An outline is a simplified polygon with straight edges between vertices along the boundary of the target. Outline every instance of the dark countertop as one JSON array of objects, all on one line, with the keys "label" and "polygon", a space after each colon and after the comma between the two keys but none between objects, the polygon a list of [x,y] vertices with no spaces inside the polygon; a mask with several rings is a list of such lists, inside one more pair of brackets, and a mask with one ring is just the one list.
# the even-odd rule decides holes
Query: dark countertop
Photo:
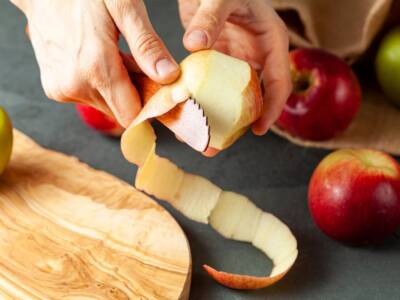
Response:
[{"label": "dark countertop", "polygon": [[[229,149],[213,159],[206,159],[186,146],[176,141],[168,131],[158,125],[159,152],[168,157],[186,170],[205,176],[226,190],[233,190],[247,195],[260,207],[275,214],[288,224],[298,239],[300,256],[293,268],[282,281],[271,287],[256,292],[243,292],[230,290],[219,285],[210,279],[201,268],[203,262],[227,271],[264,275],[271,267],[261,252],[246,244],[225,240],[208,227],[185,219],[165,203],[161,202],[174,216],[187,234],[193,255],[193,280],[190,299],[386,299],[400,299],[400,238],[390,237],[384,245],[378,247],[356,248],[344,246],[329,239],[318,230],[311,220],[307,206],[307,184],[314,168],[328,151],[300,148],[270,133],[263,137],[255,137],[250,132]],[[104,137],[89,129],[79,121],[72,105],[63,105],[47,100],[41,88],[39,73],[32,49],[24,34],[25,18],[6,0],[0,0],[0,102],[10,114],[15,126],[46,147],[72,155],[98,169],[104,170],[128,182],[133,181],[135,168],[124,160],[120,152],[118,141]],[[154,25],[178,61],[185,56],[181,41],[183,32],[180,25],[175,1],[165,1],[147,0],[147,5]]]}]

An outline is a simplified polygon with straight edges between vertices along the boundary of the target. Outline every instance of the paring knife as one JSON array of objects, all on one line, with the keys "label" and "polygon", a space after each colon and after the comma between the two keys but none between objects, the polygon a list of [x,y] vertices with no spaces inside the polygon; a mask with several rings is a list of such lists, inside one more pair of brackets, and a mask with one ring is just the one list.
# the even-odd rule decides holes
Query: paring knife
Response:
[{"label": "paring knife", "polygon": [[[165,114],[157,118],[161,123],[175,133],[176,136],[195,150],[203,153],[208,147],[210,139],[210,129],[207,117],[199,104],[192,98],[188,98],[187,100],[178,104],[171,110]],[[152,80],[148,77],[142,74],[134,73],[136,74],[131,74],[131,80],[135,85],[140,95],[143,104],[145,105],[149,100],[162,86]]]}]

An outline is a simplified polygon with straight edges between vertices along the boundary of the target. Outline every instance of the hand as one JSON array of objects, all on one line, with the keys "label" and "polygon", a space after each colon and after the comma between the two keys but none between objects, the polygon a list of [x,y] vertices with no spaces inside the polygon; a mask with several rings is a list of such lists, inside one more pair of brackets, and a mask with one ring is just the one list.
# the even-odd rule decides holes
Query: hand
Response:
[{"label": "hand", "polygon": [[247,61],[257,70],[261,72],[265,91],[263,116],[253,125],[253,133],[263,135],[279,116],[291,91],[291,81],[288,56],[288,34],[284,24],[267,0],[179,0],[181,20],[186,30],[183,40],[185,48],[190,51],[212,48]]},{"label": "hand", "polygon": [[[138,67],[152,79],[160,83],[168,83],[176,79],[179,75],[179,68],[154,30],[149,20],[143,1],[135,0],[70,0],[66,1],[44,0],[12,0],[25,14],[28,20],[29,34],[40,69],[42,84],[46,94],[50,98],[62,102],[76,102],[91,105],[108,114],[113,114],[122,125],[127,127],[141,109],[141,101],[136,89],[130,80],[126,66]],[[121,55],[118,46],[119,31],[123,34],[127,41],[133,56]]]}]

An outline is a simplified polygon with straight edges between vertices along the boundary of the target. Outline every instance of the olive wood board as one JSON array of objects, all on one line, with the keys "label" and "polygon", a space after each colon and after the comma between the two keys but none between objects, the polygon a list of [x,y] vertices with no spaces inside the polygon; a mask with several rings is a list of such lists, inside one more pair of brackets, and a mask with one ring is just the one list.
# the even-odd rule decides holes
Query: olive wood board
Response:
[{"label": "olive wood board", "polygon": [[188,299],[191,279],[191,258],[190,249],[185,234],[170,214],[153,200],[128,184],[104,172],[95,170],[74,157],[42,148],[21,132],[14,130],[14,143],[13,154],[8,168],[0,178],[0,299]]}]

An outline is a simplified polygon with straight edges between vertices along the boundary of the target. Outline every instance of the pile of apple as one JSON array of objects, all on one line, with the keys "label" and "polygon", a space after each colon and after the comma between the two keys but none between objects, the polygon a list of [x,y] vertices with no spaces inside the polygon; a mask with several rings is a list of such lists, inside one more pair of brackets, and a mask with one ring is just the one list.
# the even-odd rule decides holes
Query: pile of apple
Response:
[{"label": "pile of apple", "polygon": [[[388,236],[394,233],[400,226],[400,167],[397,161],[385,153],[367,149],[342,149],[328,155],[315,170],[309,185],[308,199],[310,212],[317,225],[329,236],[342,242],[358,245],[382,242]],[[330,139],[347,129],[360,107],[361,97],[360,85],[355,75],[346,63],[333,55],[318,49],[297,49],[290,53],[292,77],[294,88],[277,123],[279,127],[294,136],[309,140],[325,140]],[[376,63],[377,77],[385,94],[396,104],[400,106],[400,86],[397,82],[400,78],[400,27],[388,34],[383,41],[378,52]]]}]

